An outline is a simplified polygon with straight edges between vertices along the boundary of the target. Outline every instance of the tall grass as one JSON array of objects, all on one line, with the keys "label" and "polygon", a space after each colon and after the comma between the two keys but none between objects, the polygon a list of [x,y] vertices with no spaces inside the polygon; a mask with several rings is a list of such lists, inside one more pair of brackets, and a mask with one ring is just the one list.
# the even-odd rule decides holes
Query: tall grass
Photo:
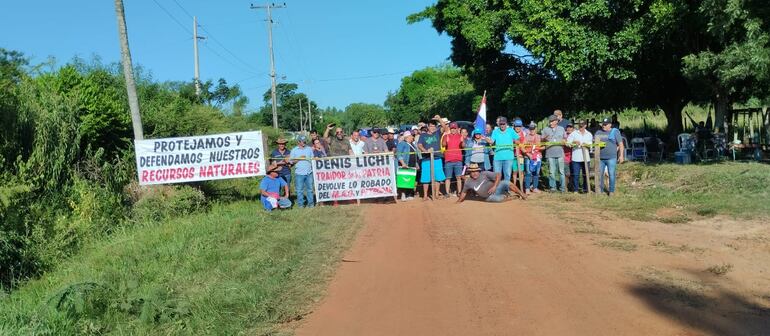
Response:
[{"label": "tall grass", "polygon": [[330,276],[340,251],[349,243],[358,226],[358,209],[324,207],[312,210],[294,210],[266,213],[255,202],[239,202],[226,205],[215,205],[210,211],[162,223],[133,228],[113,235],[109,240],[94,243],[56,270],[28,283],[5,297],[0,297],[0,334],[16,335],[35,334],[61,335],[100,334],[213,334],[222,335],[270,333],[279,328],[280,324],[301,318],[312,300],[319,298],[326,279]]},{"label": "tall grass", "polygon": [[635,162],[630,162],[618,166],[617,192],[615,196],[576,197],[572,195],[554,196],[555,201],[567,198],[579,201],[581,205],[613,212],[621,217],[643,221],[656,220],[673,224],[686,222],[695,219],[719,216],[737,219],[770,219],[770,165],[759,163],[743,163],[725,162],[709,164],[691,165],[661,164],[646,164]]}]

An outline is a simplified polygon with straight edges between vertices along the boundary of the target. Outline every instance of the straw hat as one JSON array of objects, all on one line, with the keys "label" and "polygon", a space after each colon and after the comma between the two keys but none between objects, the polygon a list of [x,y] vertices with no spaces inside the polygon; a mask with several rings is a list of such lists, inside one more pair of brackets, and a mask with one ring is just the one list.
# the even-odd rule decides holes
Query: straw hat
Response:
[{"label": "straw hat", "polygon": [[275,142],[277,144],[286,144],[288,142],[285,138],[281,137],[282,138],[278,138]]},{"label": "straw hat", "polygon": [[476,172],[482,171],[478,164],[474,163],[471,163],[466,170],[467,173]]}]

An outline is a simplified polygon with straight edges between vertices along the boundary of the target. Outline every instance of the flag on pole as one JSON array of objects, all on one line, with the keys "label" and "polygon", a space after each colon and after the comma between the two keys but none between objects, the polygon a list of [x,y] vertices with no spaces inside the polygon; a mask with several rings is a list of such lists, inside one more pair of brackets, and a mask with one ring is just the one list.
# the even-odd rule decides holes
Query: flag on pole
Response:
[{"label": "flag on pole", "polygon": [[486,114],[486,92],[485,90],[481,102],[474,125],[475,130],[479,132],[483,135],[485,131],[487,115]]}]

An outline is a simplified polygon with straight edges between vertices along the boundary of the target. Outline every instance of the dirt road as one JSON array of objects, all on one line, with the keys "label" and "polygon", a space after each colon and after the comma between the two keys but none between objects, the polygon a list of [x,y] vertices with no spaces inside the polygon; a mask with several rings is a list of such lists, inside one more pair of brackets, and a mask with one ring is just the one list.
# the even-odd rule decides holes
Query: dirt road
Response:
[{"label": "dirt road", "polygon": [[[595,215],[579,215],[575,218],[547,214],[544,208],[518,201],[501,204],[471,202],[455,205],[452,199],[425,203],[418,201],[388,205],[371,205],[364,209],[366,223],[331,283],[326,297],[296,330],[297,335],[708,335],[770,335],[770,298],[768,264],[766,260],[749,271],[748,281],[735,283],[730,276],[719,276],[703,271],[715,258],[741,264],[742,254],[729,253],[722,248],[703,249],[680,243],[677,239],[701,239],[708,230],[696,227],[674,228],[674,232],[659,232],[654,225],[620,222]],[[715,234],[710,243],[733,240]],[[756,255],[756,246],[742,251],[748,256]],[[676,251],[661,251],[667,245]]]}]

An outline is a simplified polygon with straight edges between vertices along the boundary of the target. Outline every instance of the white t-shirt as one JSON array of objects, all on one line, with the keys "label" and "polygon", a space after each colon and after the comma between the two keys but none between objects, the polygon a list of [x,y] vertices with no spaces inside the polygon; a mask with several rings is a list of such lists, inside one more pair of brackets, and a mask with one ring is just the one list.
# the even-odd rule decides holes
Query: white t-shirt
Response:
[{"label": "white t-shirt", "polygon": [[[578,142],[585,144],[593,144],[593,137],[591,133],[586,130],[584,134],[581,134],[579,130],[575,130],[569,135],[567,139],[567,143]],[[584,161],[583,156],[583,146],[575,146],[572,150],[572,161],[577,162],[583,162],[587,161],[590,162],[590,153]],[[586,147],[586,152],[590,151]]]},{"label": "white t-shirt", "polygon": [[364,154],[364,150],[366,145],[366,142],[360,139],[357,143],[352,140],[349,141],[353,155],[360,155]]}]

